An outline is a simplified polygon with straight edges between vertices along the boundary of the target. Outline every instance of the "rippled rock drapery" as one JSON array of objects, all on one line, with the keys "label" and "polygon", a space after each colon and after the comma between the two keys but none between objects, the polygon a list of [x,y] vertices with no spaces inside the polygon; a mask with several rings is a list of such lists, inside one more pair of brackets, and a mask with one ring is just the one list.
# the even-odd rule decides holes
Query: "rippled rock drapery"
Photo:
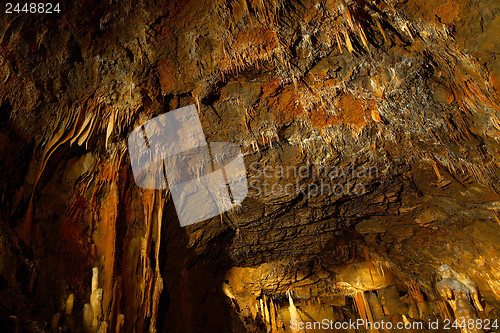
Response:
[{"label": "rippled rock drapery", "polygon": [[[498,175],[500,118],[499,7],[496,1],[444,0],[433,4],[422,1],[294,1],[270,0],[121,2],[62,1],[60,15],[3,14],[0,30],[0,151],[4,157],[0,167],[0,239],[0,320],[5,327],[27,330],[59,328],[72,332],[84,327],[85,307],[92,300],[92,267],[99,270],[97,285],[102,289],[102,314],[97,325],[124,332],[172,332],[289,330],[291,298],[295,300],[293,315],[340,320],[362,316],[400,321],[454,316],[435,287],[438,268],[444,263],[476,282],[485,309],[476,315],[496,319],[500,310]],[[236,211],[181,229],[168,191],[142,190],[134,183],[127,148],[128,133],[157,115],[195,103],[208,142],[233,142],[243,147],[250,194]],[[64,308],[71,293],[75,298],[72,314]],[[348,279],[359,274],[362,285]]]}]

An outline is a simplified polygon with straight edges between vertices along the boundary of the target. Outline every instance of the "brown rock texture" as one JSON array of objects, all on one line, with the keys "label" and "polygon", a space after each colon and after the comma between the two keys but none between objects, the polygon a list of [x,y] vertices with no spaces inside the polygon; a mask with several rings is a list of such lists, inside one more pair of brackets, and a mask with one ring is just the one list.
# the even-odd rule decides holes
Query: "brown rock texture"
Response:
[{"label": "brown rock texture", "polygon": [[[429,321],[460,318],[500,320],[500,190],[499,183],[500,89],[500,5],[499,1],[451,0],[381,0],[276,0],[70,1],[60,1],[60,14],[3,13],[0,26],[0,245],[0,326],[7,332],[311,332],[316,330],[290,327],[293,320],[308,322],[362,320],[423,324],[416,332],[440,331],[429,326]],[[135,185],[126,139],[133,130],[158,115],[192,104],[196,105],[207,142],[233,142],[242,148],[250,193],[239,207],[205,221],[181,229],[169,190],[146,190]],[[455,274],[438,288],[441,265],[449,265]]]}]

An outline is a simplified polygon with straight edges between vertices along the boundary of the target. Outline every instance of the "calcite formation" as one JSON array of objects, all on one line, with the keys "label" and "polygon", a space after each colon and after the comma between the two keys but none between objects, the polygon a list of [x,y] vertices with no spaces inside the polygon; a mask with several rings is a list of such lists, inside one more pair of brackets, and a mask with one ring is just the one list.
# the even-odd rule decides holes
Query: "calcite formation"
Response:
[{"label": "calcite formation", "polygon": [[[484,311],[480,298],[478,288],[476,283],[466,276],[456,273],[449,265],[445,264],[439,267],[438,272],[441,276],[443,280],[442,280],[437,284],[437,288],[441,295],[448,300],[456,300],[461,299],[474,305],[475,308],[479,311]],[[452,307],[456,308],[457,307],[454,303]]]},{"label": "calcite formation", "polygon": [[[432,331],[431,323],[462,319],[489,320],[490,332],[500,313],[500,140],[500,19],[500,4],[495,0],[320,0],[213,0],[103,1],[83,0],[60,2],[60,13],[38,14],[20,11],[0,16],[0,240],[0,326],[7,332],[299,332],[289,323],[340,323],[359,320],[423,325],[420,331]],[[248,183],[248,196],[234,209],[188,227],[180,227],[170,189],[143,189],[135,183],[127,141],[129,134],[155,117],[188,105],[195,105],[207,142],[231,142],[242,149]],[[460,328],[465,332],[481,332],[487,328]],[[184,177],[182,168],[174,177]]]},{"label": "calcite formation", "polygon": [[[466,299],[462,297],[459,297],[456,303],[455,318],[459,324],[463,333],[481,333],[486,331],[479,326],[481,325],[476,325],[479,319],[474,310]],[[473,321],[473,325],[469,324]]]},{"label": "calcite formation", "polygon": [[[483,320],[478,315],[476,311],[484,311],[477,285],[468,277],[454,271],[449,265],[445,264],[439,267],[438,272],[442,279],[436,286],[441,296],[448,301],[454,312],[454,318],[464,333],[481,332],[485,332],[482,323]],[[443,316],[450,317],[449,314],[445,316],[443,312]]]}]

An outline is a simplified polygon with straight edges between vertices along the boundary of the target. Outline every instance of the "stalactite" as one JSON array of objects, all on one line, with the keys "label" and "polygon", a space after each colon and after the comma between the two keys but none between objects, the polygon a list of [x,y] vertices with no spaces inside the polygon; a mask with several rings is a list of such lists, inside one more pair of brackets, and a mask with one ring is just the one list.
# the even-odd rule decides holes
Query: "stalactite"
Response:
[{"label": "stalactite", "polygon": [[419,313],[420,319],[425,319],[426,315],[430,314],[431,312],[430,308],[428,304],[425,300],[424,296],[421,290],[419,285],[416,283],[417,282],[413,280],[408,283],[407,284],[410,296],[411,296],[416,303]]},{"label": "stalactite", "polygon": [[364,31],[360,24],[359,26],[358,24],[357,28],[362,41],[364,46],[365,46],[368,52],[370,52],[369,45],[368,47],[368,42]]},{"label": "stalactite", "polygon": [[266,295],[263,295],[264,311],[264,316],[266,324],[267,326],[270,322],[270,318],[268,304]]},{"label": "stalactite", "polygon": [[[291,292],[290,290],[286,293],[288,294],[289,304],[289,311],[291,320],[295,320],[298,324],[298,322],[302,322],[302,320],[294,304],[293,300],[291,296]],[[292,332],[295,333],[304,333],[298,328],[296,329],[292,329]]]},{"label": "stalactite", "polygon": [[387,42],[387,40],[386,36],[379,19],[377,18],[379,17],[374,16],[374,19],[378,28],[381,33],[383,37],[385,42]]},{"label": "stalactite", "polygon": [[115,118],[115,112],[113,109],[111,112],[110,118],[107,125],[106,132],[106,133],[105,147],[107,150],[108,146],[109,139],[112,133],[114,128]]},{"label": "stalactite", "polygon": [[276,316],[276,312],[275,305],[271,297],[270,302],[270,306],[269,306],[271,322],[271,332],[274,333],[278,333],[277,320]]},{"label": "stalactite", "polygon": [[359,292],[355,294],[353,298],[355,302],[354,301],[357,310],[360,315],[361,319],[362,319],[366,322],[367,318],[364,301],[363,298],[363,292]]},{"label": "stalactite", "polygon": [[152,332],[156,332],[156,324],[160,299],[160,295],[163,289],[163,280],[161,276],[160,277],[158,272],[155,277],[155,281],[153,293],[152,298],[152,308],[153,306],[151,317],[151,322],[149,331]]},{"label": "stalactite", "polygon": [[161,233],[162,229],[162,225],[164,205],[164,199],[163,192],[161,192],[158,197],[159,204],[158,207],[157,223],[156,224],[157,232],[155,246],[155,279],[153,291],[152,296],[152,310],[151,317],[150,332],[156,332],[156,324],[161,293],[163,289],[163,280],[160,269],[161,265],[160,260],[160,250],[162,235]]},{"label": "stalactite", "polygon": [[375,321],[379,321],[383,319],[384,317],[384,313],[381,305],[379,300],[377,296],[374,292],[369,292],[368,304],[369,303],[370,304],[370,308]]},{"label": "stalactite", "polygon": [[371,273],[375,271],[375,268],[372,261],[370,257],[369,250],[367,246],[363,246],[363,250],[365,258],[370,276],[372,283],[374,283],[373,273]]},{"label": "stalactite", "polygon": [[[82,113],[83,108],[79,108],[77,116],[73,120],[73,125],[71,129],[68,128],[72,125],[72,118],[65,118],[61,129],[56,134],[52,133],[52,139],[45,148],[41,164],[34,183],[27,210],[25,216],[25,220],[18,232],[20,238],[28,245],[30,246],[33,215],[33,200],[37,185],[42,175],[46,165],[50,157],[56,150],[61,145],[69,140],[74,136],[78,122]],[[54,128],[57,129],[59,125]]]},{"label": "stalactite", "polygon": [[346,46],[350,53],[351,53],[355,50],[354,49],[352,45],[351,41],[349,37],[349,34],[347,30],[343,30],[343,33],[345,38],[345,42]]},{"label": "stalactite", "polygon": [[255,302],[254,307],[251,308],[251,313],[253,321],[255,322],[259,312],[259,307],[257,302],[256,304]]},{"label": "stalactite", "polygon": [[[359,292],[354,295],[355,304],[357,308],[361,318],[366,322],[367,321],[373,323],[375,322],[372,313],[369,302],[368,301],[365,296],[365,292]],[[378,329],[373,328],[371,332],[378,332]]]},{"label": "stalactite", "polygon": [[500,226],[500,219],[497,213],[497,210],[492,208],[488,208],[491,212],[492,210],[493,216],[494,214],[495,219]]},{"label": "stalactite", "polygon": [[338,48],[340,53],[343,53],[342,47],[342,43],[338,32],[336,32],[335,35],[336,40]]},{"label": "stalactite", "polygon": [[453,316],[448,307],[446,301],[442,301],[438,300],[436,303],[440,312],[442,318],[450,320],[453,320]]},{"label": "stalactite", "polygon": [[346,20],[348,24],[352,31],[353,29],[354,31],[354,24],[350,10],[346,7],[344,7],[344,15]]}]

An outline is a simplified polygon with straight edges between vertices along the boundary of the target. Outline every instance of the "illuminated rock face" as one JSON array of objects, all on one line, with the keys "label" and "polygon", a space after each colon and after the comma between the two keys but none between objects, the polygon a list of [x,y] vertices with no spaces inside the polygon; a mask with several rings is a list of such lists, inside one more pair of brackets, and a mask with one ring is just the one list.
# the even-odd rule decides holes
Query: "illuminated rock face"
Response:
[{"label": "illuminated rock face", "polygon": [[[499,190],[500,80],[499,1],[441,0],[437,2],[410,0],[405,2],[277,0],[114,2],[81,1],[61,4],[61,14],[6,14],[1,17],[0,32],[0,242],[0,326],[12,331],[127,332],[291,332],[290,321],[343,321],[362,318],[404,323],[474,317],[495,319],[500,312],[499,254],[500,232]],[[166,112],[195,104],[206,142],[230,142],[241,149],[248,180],[248,195],[235,209],[184,228],[180,226],[170,189],[148,190],[136,185],[126,140],[132,131]],[[171,176],[182,178],[184,169]]]},{"label": "illuminated rock face", "polygon": [[466,333],[473,332],[485,332],[483,322],[479,317],[476,311],[482,312],[484,310],[476,283],[464,274],[460,274],[454,271],[449,265],[445,264],[439,267],[438,272],[442,279],[436,286],[437,290],[443,298],[447,300],[454,312],[454,318],[457,322],[461,330]]},{"label": "illuminated rock face", "polygon": [[484,311],[480,298],[477,284],[468,277],[462,274],[459,274],[452,269],[449,265],[445,264],[439,267],[438,272],[443,279],[437,284],[437,288],[442,297],[452,302],[453,300],[452,307],[458,309],[459,305],[455,303],[460,299],[464,302],[469,302],[470,307],[472,303],[478,311]]},{"label": "illuminated rock face", "polygon": [[472,322],[476,323],[480,320],[476,314],[474,309],[472,308],[467,300],[463,298],[458,298],[456,303],[455,318],[458,322],[460,327],[463,332],[475,332],[473,333],[480,332],[485,332],[481,325],[471,325]]}]

